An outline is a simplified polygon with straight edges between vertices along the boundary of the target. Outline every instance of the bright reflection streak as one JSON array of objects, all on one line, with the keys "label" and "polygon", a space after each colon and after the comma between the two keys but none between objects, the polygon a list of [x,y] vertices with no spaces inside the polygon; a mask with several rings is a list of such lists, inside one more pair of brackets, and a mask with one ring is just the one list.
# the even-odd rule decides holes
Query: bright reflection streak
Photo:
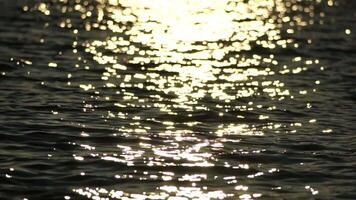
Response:
[{"label": "bright reflection streak", "polygon": [[[260,81],[261,78],[272,76],[276,73],[268,66],[274,66],[278,64],[271,53],[265,57],[258,55],[247,56],[238,52],[248,51],[256,45],[270,50],[278,46],[285,47],[291,40],[282,39],[279,34],[277,19],[274,12],[279,13],[279,17],[283,16],[284,4],[280,1],[200,1],[178,0],[168,2],[157,0],[153,1],[120,1],[121,9],[116,9],[117,1],[111,1],[107,2],[113,6],[101,7],[100,13],[108,13],[109,19],[105,27],[115,33],[119,33],[126,36],[113,36],[104,41],[97,40],[87,44],[86,51],[91,53],[96,61],[101,64],[112,64],[103,75],[102,79],[106,81],[106,87],[120,87],[121,89],[117,105],[124,108],[128,107],[144,107],[155,108],[170,115],[175,115],[183,110],[190,112],[197,111],[208,111],[212,109],[199,102],[203,99],[217,100],[223,103],[228,103],[237,99],[258,96],[266,94],[273,98],[282,98],[291,94],[284,88],[284,84],[279,81]],[[122,128],[118,130],[128,132],[147,132],[151,128],[142,126],[137,123],[135,128]],[[104,50],[118,54],[125,54],[132,55],[131,59],[122,64],[120,57],[113,55],[104,55]],[[124,91],[139,88],[155,94],[148,97]],[[146,64],[142,68],[142,73],[131,74],[131,68],[137,64]],[[230,111],[245,110],[244,106],[224,107]],[[118,117],[129,120],[129,115],[123,112]],[[171,132],[172,127],[178,131],[174,123],[166,128]],[[123,22],[129,26],[119,26]],[[129,36],[129,41],[123,38]]]}]

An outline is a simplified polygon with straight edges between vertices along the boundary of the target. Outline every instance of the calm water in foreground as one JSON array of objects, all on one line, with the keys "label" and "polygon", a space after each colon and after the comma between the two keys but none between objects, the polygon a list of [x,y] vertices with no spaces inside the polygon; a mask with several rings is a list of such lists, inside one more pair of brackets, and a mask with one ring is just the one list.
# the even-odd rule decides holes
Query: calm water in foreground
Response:
[{"label": "calm water in foreground", "polygon": [[356,199],[356,2],[349,0],[218,0],[15,0],[2,0],[0,7],[0,199],[186,199]]}]

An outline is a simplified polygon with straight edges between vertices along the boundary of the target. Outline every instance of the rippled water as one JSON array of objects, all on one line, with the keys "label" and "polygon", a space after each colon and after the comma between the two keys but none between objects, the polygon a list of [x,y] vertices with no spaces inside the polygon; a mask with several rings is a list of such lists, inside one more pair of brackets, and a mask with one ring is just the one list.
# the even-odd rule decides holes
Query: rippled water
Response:
[{"label": "rippled water", "polygon": [[7,0],[0,3],[0,199],[304,199],[356,199],[355,109],[356,91],[356,5],[355,1],[311,0],[307,1],[293,0],[111,0]]}]

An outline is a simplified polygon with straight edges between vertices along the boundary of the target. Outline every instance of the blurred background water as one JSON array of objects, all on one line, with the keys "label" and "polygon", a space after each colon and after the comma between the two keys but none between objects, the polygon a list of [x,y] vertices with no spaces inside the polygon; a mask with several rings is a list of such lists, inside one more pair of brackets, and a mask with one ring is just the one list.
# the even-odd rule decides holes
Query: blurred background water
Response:
[{"label": "blurred background water", "polygon": [[0,3],[0,199],[303,199],[356,199],[355,119],[356,79],[356,2],[349,0],[223,0],[219,1],[185,0],[7,0]]}]

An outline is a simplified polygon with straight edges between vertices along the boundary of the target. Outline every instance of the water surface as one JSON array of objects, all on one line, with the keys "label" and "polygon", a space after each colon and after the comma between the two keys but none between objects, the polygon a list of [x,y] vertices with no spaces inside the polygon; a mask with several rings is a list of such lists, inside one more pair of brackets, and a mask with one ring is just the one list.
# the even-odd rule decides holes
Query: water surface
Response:
[{"label": "water surface", "polygon": [[219,1],[185,0],[41,0],[18,0],[0,2],[0,197],[7,199],[301,199],[355,199],[356,187],[355,156],[356,45],[356,5],[353,1],[313,0],[306,1],[288,0],[223,0]]}]

